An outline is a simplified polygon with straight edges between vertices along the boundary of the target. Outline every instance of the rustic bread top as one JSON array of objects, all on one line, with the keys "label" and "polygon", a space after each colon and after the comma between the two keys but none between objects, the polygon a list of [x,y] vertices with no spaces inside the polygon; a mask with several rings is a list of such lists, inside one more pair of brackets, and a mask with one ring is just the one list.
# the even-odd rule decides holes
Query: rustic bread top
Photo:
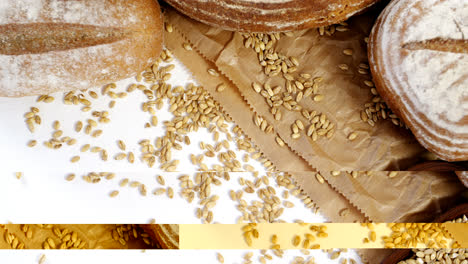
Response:
[{"label": "rustic bread top", "polygon": [[297,30],[305,28],[324,26],[343,21],[352,15],[363,10],[378,0],[192,0],[188,1],[184,0],[165,0],[181,12],[199,21],[215,26],[234,31],[251,32],[273,32]]},{"label": "rustic bread top", "polygon": [[380,16],[371,39],[371,61],[378,61],[377,65],[373,65],[373,72],[381,71],[382,85],[378,87],[383,96],[387,98],[392,108],[403,117],[421,143],[427,148],[434,151],[442,158],[448,160],[458,160],[468,158],[468,8],[468,2],[456,0],[401,0],[391,2]]},{"label": "rustic bread top", "polygon": [[[123,72],[130,72],[132,67],[141,68],[142,64],[147,64],[154,58],[147,58],[152,52],[148,50],[150,44],[155,46],[156,38],[163,39],[156,28],[161,26],[161,17],[159,7],[156,1],[148,0],[124,1],[104,0],[100,1],[86,0],[79,1],[65,0],[1,0],[0,5],[0,95],[17,96],[34,93],[38,93],[42,89],[44,93],[60,90],[56,87],[69,83],[72,87],[83,89],[101,83],[105,80],[114,80],[122,77]],[[125,52],[124,45],[130,46],[142,46],[139,52]],[[146,44],[138,43],[137,41],[146,40]],[[145,63],[138,57],[145,57]],[[100,71],[101,76],[95,72]]]}]

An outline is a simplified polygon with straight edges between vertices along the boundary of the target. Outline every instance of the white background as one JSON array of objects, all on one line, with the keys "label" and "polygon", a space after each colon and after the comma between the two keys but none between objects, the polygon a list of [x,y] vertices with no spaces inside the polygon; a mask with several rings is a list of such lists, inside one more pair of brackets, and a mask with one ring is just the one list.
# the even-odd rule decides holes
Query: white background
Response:
[{"label": "white background", "polygon": [[[60,264],[65,263],[69,264],[98,263],[113,263],[117,264],[130,263],[146,264],[165,263],[190,263],[219,264],[216,257],[217,252],[222,254],[226,264],[239,264],[243,263],[243,257],[245,253],[250,251],[238,250],[221,250],[217,251],[211,250],[148,250],[144,251],[138,250],[72,250],[64,251],[56,250],[52,251],[36,250],[29,250],[25,251],[0,251],[0,260],[4,263],[23,263],[36,264],[42,254],[46,254],[46,262],[43,264]],[[317,264],[330,263],[336,264],[340,263],[341,258],[346,258],[351,257],[357,259],[355,252],[341,253],[341,257],[335,260],[329,260],[328,255],[319,250],[314,250],[310,256],[314,257]],[[307,260],[307,256],[305,256],[297,250],[286,250],[284,255],[281,259],[275,256],[268,263],[291,263],[295,256],[302,256]],[[259,251],[251,251],[256,253],[251,259],[253,263],[261,263],[258,261]]]},{"label": "white background", "polygon": [[[139,160],[139,140],[147,139],[153,140],[162,134],[163,129],[162,122],[170,118],[167,104],[157,112],[159,123],[158,127],[144,128],[144,124],[150,120],[149,114],[141,111],[141,103],[145,100],[145,96],[137,90],[124,99],[116,99],[116,106],[110,110],[107,106],[111,99],[107,97],[101,97],[96,100],[86,97],[93,102],[93,110],[109,110],[111,123],[98,126],[105,131],[98,139],[73,131],[77,120],[85,121],[91,117],[91,112],[80,112],[81,106],[66,105],[62,104],[62,93],[53,94],[55,101],[48,104],[34,102],[38,97],[10,98],[0,98],[0,202],[0,222],[28,223],[146,223],[155,218],[158,223],[200,223],[195,214],[197,199],[190,205],[178,195],[178,181],[176,177],[182,174],[194,175],[195,168],[189,161],[189,153],[202,154],[198,144],[201,139],[205,142],[214,142],[211,135],[204,129],[190,135],[192,143],[181,151],[174,151],[173,157],[180,160],[179,168],[180,172],[168,173],[161,171],[157,166],[150,168]],[[48,263],[154,263],[157,259],[164,263],[196,263],[200,261],[207,263],[217,263],[214,251],[145,251],[101,251],[87,251],[47,252]],[[248,180],[253,177],[248,173],[232,173],[230,181],[211,189],[213,194],[217,194],[221,197],[214,209],[214,222],[227,223],[235,223],[240,214],[235,208],[236,204],[228,198],[229,190],[241,190],[238,179],[241,175]],[[324,222],[325,218],[304,207],[300,200],[291,196],[288,200],[295,203],[295,208],[286,209],[281,219],[292,222],[299,219],[309,222]],[[61,150],[50,150],[41,144],[50,138],[53,131],[52,122],[59,119],[64,135],[76,138],[79,142],[73,146],[64,145]],[[41,252],[32,250],[24,252],[0,251],[1,263],[36,263]],[[25,124],[23,114],[28,112],[31,106],[39,107],[42,124],[36,127],[36,132],[31,134]],[[189,82],[194,82],[191,76],[179,62],[175,61],[176,67],[169,82],[175,85],[184,85]],[[108,171],[117,173],[114,180],[103,180],[97,184],[87,183],[80,178],[87,173],[91,172]],[[133,164],[124,161],[114,161],[113,156],[120,151],[116,143],[119,138],[127,144],[127,151],[133,151],[137,160]],[[163,175],[166,181],[166,186],[171,186],[176,193],[173,200],[165,196],[152,196],[153,189],[160,187],[156,181],[156,175]],[[137,189],[128,187],[120,188],[119,183],[122,178],[127,178],[145,183],[148,189],[148,197],[142,197]],[[103,147],[109,152],[109,161],[102,162],[98,154],[89,152],[81,153],[79,149],[85,144]],[[240,251],[223,251],[227,263],[242,263]],[[134,77],[117,83],[116,92],[125,91],[129,84],[135,83]],[[327,259],[323,253],[315,252],[320,263],[339,263]],[[247,162],[261,172],[265,169],[257,162],[251,160]],[[31,139],[38,140],[38,145],[30,149],[26,144]],[[76,173],[76,179],[70,183],[64,179],[70,173]],[[70,157],[80,154],[81,160],[77,163],[70,163]],[[120,194],[115,198],[110,198],[109,193],[113,190],[119,190]],[[16,179],[14,172],[23,172],[22,179]],[[275,186],[279,196],[286,189]],[[236,151],[239,161],[245,153],[240,151]],[[288,255],[298,255],[297,251],[290,251]],[[101,89],[94,89],[99,95]],[[231,142],[231,150],[236,148]],[[221,139],[226,138],[221,133]],[[207,166],[213,162],[207,161]],[[249,197],[256,198],[255,194]]]},{"label": "white background", "polygon": [[[93,101],[93,110],[109,110],[111,122],[102,126],[104,133],[99,139],[74,131],[74,125],[77,120],[85,121],[91,117],[91,112],[80,112],[81,106],[66,105],[61,102],[62,93],[54,94],[55,99],[53,103],[35,103],[37,97],[11,98],[0,98],[0,123],[5,124],[1,127],[0,140],[0,158],[3,177],[0,177],[0,201],[12,201],[0,204],[0,222],[29,223],[146,223],[154,218],[160,223],[201,223],[195,216],[195,204],[189,206],[176,192],[174,199],[169,199],[166,195],[158,196],[151,195],[154,189],[160,187],[156,181],[156,175],[162,175],[166,181],[166,186],[171,186],[175,191],[179,190],[177,177],[182,174],[194,175],[196,169],[189,160],[189,153],[200,154],[204,152],[199,147],[199,140],[215,145],[214,137],[204,129],[189,134],[192,142],[189,146],[183,145],[182,151],[173,151],[174,159],[180,159],[179,172],[169,173],[160,170],[157,164],[151,169],[139,159],[139,147],[138,142],[142,139],[150,139],[152,143],[156,137],[162,135],[164,129],[162,122],[171,118],[167,105],[157,113],[159,121],[158,126],[144,129],[144,124],[149,121],[149,114],[140,110],[145,97],[141,92],[137,90],[124,99],[118,100],[114,109],[107,109],[109,97],[101,97]],[[225,182],[219,187],[212,186],[212,193],[221,196],[220,200],[214,211],[214,222],[234,223],[239,215],[234,203],[227,197],[230,189],[241,190],[238,179],[242,174],[245,179],[254,179],[250,173],[231,173],[231,181]],[[72,146],[65,145],[60,150],[51,150],[41,144],[50,138],[53,130],[52,124],[55,120],[59,120],[64,134],[77,139],[78,143]],[[325,218],[314,214],[297,199],[291,196],[290,201],[297,202],[295,208],[286,210],[284,220],[292,221],[298,219],[311,222],[322,222]],[[42,123],[32,135],[26,127],[23,116],[31,106],[39,107]],[[90,172],[113,171],[117,176],[112,180],[103,180],[97,184],[91,184],[82,180],[82,176]],[[183,85],[194,80],[182,64],[175,62],[177,66],[170,81],[174,85]],[[133,151],[136,158],[135,163],[131,164],[124,160],[117,161],[112,158],[119,151],[116,141],[121,138],[127,144],[127,151]],[[148,191],[148,197],[141,196],[136,188],[119,188],[119,181],[124,178],[128,178],[132,181],[139,181],[146,184]],[[109,153],[109,161],[103,162],[98,153],[81,153],[80,149],[85,143],[105,148]],[[116,92],[125,90],[128,85],[136,81],[132,78],[117,82]],[[251,159],[248,163],[260,171],[265,171],[260,163]],[[76,179],[70,183],[64,179],[69,173],[75,173]],[[31,148],[26,145],[31,138],[38,141],[37,146]],[[76,163],[70,163],[70,157],[80,154],[81,160]],[[113,190],[119,190],[120,194],[115,198],[110,198],[109,193]],[[23,172],[22,178],[18,180],[15,176],[15,172]],[[235,151],[240,161],[245,152]],[[207,165],[216,161],[216,157],[210,161],[205,157]],[[231,149],[236,149],[235,144],[231,142]],[[280,194],[284,189],[277,188]],[[221,140],[226,137],[221,133]],[[101,89],[95,89],[99,94]]]}]

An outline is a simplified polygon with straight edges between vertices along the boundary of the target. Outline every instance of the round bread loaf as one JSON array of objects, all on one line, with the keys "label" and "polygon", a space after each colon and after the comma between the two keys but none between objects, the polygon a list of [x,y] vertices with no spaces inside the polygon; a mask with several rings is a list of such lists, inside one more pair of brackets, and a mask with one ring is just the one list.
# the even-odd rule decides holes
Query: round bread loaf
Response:
[{"label": "round bread loaf", "polygon": [[192,18],[210,25],[233,31],[250,32],[276,32],[296,30],[307,28],[325,26],[344,21],[350,16],[363,10],[379,0],[165,0],[181,12]]},{"label": "round bread loaf", "polygon": [[464,186],[468,188],[468,171],[456,171],[456,173],[460,180],[464,185]]},{"label": "round bread loaf", "polygon": [[176,224],[146,224],[141,226],[144,230],[144,231],[150,235],[152,239],[158,242],[162,249],[179,249],[179,226]]},{"label": "round bread loaf", "polygon": [[468,160],[468,1],[454,0],[393,0],[384,10],[374,25],[369,41],[369,59],[371,70],[377,90],[394,112],[401,117],[422,145],[442,159],[449,161],[457,161]]},{"label": "round bread loaf", "polygon": [[79,1],[67,0],[1,0],[0,5],[0,96],[18,96],[46,94],[62,90],[87,89],[134,75],[150,65],[155,61],[162,49],[162,17],[158,3],[154,0],[115,1],[111,0],[83,0]]}]

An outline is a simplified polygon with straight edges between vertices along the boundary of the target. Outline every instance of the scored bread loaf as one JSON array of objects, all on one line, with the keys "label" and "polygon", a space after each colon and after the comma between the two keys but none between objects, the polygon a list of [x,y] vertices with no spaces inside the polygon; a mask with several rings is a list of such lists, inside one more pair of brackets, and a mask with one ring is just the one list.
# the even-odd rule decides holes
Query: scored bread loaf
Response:
[{"label": "scored bread loaf", "polygon": [[143,225],[140,225],[144,231],[150,235],[153,240],[158,242],[162,249],[179,249],[179,225],[175,224],[147,224]]},{"label": "scored bread loaf", "polygon": [[393,111],[402,118],[421,144],[442,159],[449,161],[457,161],[468,160],[468,1],[452,0],[394,0],[385,9],[379,17],[374,26],[369,41],[369,59],[372,74],[377,90]]},{"label": "scored bread loaf", "polygon": [[0,4],[0,96],[20,96],[51,93],[62,90],[85,89],[111,82],[134,75],[153,63],[162,49],[162,16],[157,0],[116,1],[112,0],[83,0],[79,1],[69,0],[2,0]]},{"label": "scored bread loaf", "polygon": [[374,4],[377,0],[165,0],[170,4],[181,12],[192,18],[210,25],[233,31],[252,32],[276,32],[298,30],[306,28],[325,26],[340,22]]}]

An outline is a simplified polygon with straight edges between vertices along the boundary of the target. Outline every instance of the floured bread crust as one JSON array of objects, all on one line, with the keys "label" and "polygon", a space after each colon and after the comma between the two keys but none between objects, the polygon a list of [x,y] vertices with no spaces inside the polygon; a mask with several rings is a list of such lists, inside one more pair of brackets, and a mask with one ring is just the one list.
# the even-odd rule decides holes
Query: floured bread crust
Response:
[{"label": "floured bread crust", "polygon": [[400,0],[391,2],[385,9],[377,21],[370,36],[369,49],[369,58],[374,81],[380,94],[387,102],[394,112],[401,116],[421,144],[442,159],[449,161],[468,160],[468,2],[457,0]]},{"label": "floured bread crust", "polygon": [[91,0],[74,1],[54,0],[1,0],[0,5],[0,96],[20,96],[50,93],[63,90],[86,89],[131,76],[141,71],[156,59],[162,48],[162,17],[157,1],[151,0],[118,1],[108,0],[97,1]]},{"label": "floured bread crust", "polygon": [[168,0],[166,1],[183,13],[195,19],[210,25],[233,31],[252,32],[274,32],[289,31],[315,27],[325,26],[340,22],[370,6],[379,0]]}]

